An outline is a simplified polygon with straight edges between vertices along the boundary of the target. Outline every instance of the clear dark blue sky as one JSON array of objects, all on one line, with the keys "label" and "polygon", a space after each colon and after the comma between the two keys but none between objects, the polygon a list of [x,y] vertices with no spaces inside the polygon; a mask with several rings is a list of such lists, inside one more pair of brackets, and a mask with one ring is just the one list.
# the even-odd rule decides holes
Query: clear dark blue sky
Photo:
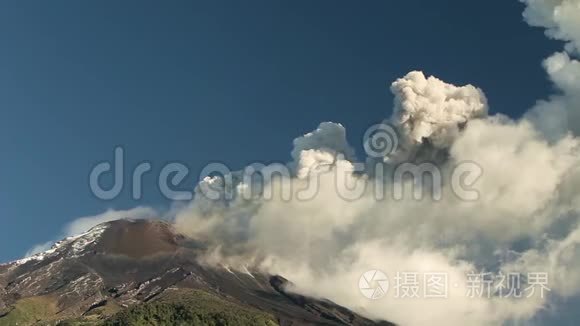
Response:
[{"label": "clear dark blue sky", "polygon": [[521,19],[522,5],[517,1],[399,1],[279,0],[235,1],[1,1],[0,6],[0,151],[0,262],[19,257],[33,244],[55,238],[65,223],[81,216],[98,214],[108,208],[124,209],[143,204],[163,208],[169,203],[161,198],[153,178],[147,179],[143,200],[132,201],[127,188],[116,201],[100,201],[90,194],[87,177],[94,163],[112,158],[115,145],[125,146],[128,167],[145,160],[151,161],[156,172],[168,161],[184,161],[192,168],[191,186],[203,165],[213,160],[223,161],[236,170],[253,161],[288,161],[292,138],[315,128],[320,121],[335,121],[346,125],[351,143],[358,145],[366,127],[390,115],[392,98],[386,85],[411,70],[419,69],[456,84],[471,83],[484,88],[493,110],[516,117],[551,91],[540,65],[541,60],[561,46],[544,38],[542,30],[529,28]]}]

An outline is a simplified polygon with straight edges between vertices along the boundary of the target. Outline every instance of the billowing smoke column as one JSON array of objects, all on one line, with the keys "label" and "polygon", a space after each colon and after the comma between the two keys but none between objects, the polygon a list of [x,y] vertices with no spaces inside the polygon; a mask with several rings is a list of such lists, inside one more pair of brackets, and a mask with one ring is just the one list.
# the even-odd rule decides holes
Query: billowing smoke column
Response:
[{"label": "billowing smoke column", "polygon": [[348,160],[355,160],[354,150],[348,143],[346,139],[346,130],[342,125],[329,122],[325,122],[320,124],[316,130],[294,140],[293,144],[294,146],[291,155],[294,160],[292,164],[298,178],[305,178],[312,172],[313,168],[322,165],[334,164],[338,157]]},{"label": "billowing smoke column", "polygon": [[559,40],[566,41],[566,51],[555,53],[544,61],[544,66],[551,80],[559,91],[548,100],[541,100],[528,114],[529,119],[551,140],[558,139],[571,130],[576,135],[580,135],[580,62],[574,58],[580,54],[580,0],[552,0],[548,1],[536,0],[521,0],[528,5],[524,13],[524,19],[532,26],[545,27],[547,37]]},{"label": "billowing smoke column", "polygon": [[427,142],[436,148],[448,149],[454,140],[459,135],[460,129],[464,127],[469,120],[487,116],[487,101],[482,91],[471,85],[459,87],[446,83],[432,76],[427,79],[422,72],[414,71],[392,83],[391,90],[395,96],[394,114],[391,120],[398,127],[402,140],[402,145],[405,150],[411,152],[421,144]]},{"label": "billowing smoke column", "polygon": [[[450,183],[444,183],[441,200],[415,200],[412,196],[394,201],[389,195],[378,200],[370,189],[356,200],[345,200],[340,194],[346,185],[374,178],[368,174],[354,171],[356,160],[351,146],[346,142],[345,129],[340,124],[323,123],[314,131],[295,140],[290,166],[293,170],[283,181],[271,186],[292,192],[291,199],[253,197],[250,201],[241,195],[251,187],[236,173],[232,176],[234,195],[231,200],[209,200],[199,193],[190,205],[176,214],[175,225],[185,234],[206,241],[211,246],[203,262],[242,270],[255,269],[283,275],[293,281],[298,292],[330,299],[370,317],[385,319],[406,325],[442,324],[453,325],[495,325],[510,321],[527,321],[551,304],[549,297],[536,293],[528,298],[470,296],[470,274],[491,271],[495,275],[547,273],[551,295],[565,297],[580,294],[580,249],[579,223],[580,202],[580,141],[564,129],[558,129],[558,136],[546,134],[531,117],[538,114],[533,111],[524,119],[515,122],[504,116],[487,116],[487,101],[482,91],[470,85],[458,87],[424,75],[420,72],[413,72],[394,82],[391,89],[395,96],[395,109],[390,121],[398,131],[402,145],[395,154],[397,161],[387,161],[387,165],[415,161],[420,150],[445,151],[446,158],[439,167],[443,175],[450,175],[459,162],[476,162],[485,173],[473,187],[481,195],[477,201],[465,201],[456,195]],[[401,299],[396,289],[380,300],[372,301],[360,294],[359,277],[369,270],[380,270],[394,278],[402,272],[413,272],[423,276],[435,272],[444,273],[449,281],[448,296],[442,300],[433,300],[423,296]],[[316,196],[302,201],[297,194],[298,189],[304,189],[314,179],[318,185]],[[559,67],[566,73],[556,85],[574,85],[575,69]],[[211,184],[225,193],[224,181],[215,177],[204,180],[200,185]],[[331,173],[320,173],[313,167],[328,166]],[[386,180],[386,187],[405,180]],[[335,175],[343,176],[344,182],[336,183]],[[567,95],[558,95],[561,101],[568,101]],[[418,283],[420,293],[426,289]],[[562,105],[561,110],[574,109]]]},{"label": "billowing smoke column", "polygon": [[[202,262],[243,270],[254,269],[283,275],[295,283],[294,290],[305,294],[327,298],[370,317],[386,319],[403,325],[496,325],[508,322],[525,322],[558,303],[552,297],[560,300],[580,295],[580,138],[580,62],[576,59],[580,50],[580,0],[525,0],[527,7],[523,17],[530,25],[545,27],[547,36],[567,42],[564,50],[545,59],[544,68],[559,92],[548,99],[539,101],[521,120],[514,121],[504,116],[488,116],[488,106],[483,91],[473,86],[455,86],[419,72],[412,72],[392,84],[391,90],[395,96],[394,113],[390,120],[399,135],[400,144],[394,160],[385,160],[387,166],[416,160],[421,151],[445,152],[439,168],[444,176],[450,175],[460,162],[475,162],[485,172],[473,187],[479,195],[479,200],[465,201],[455,194],[451,182],[444,183],[440,200],[405,198],[397,200],[388,195],[378,200],[368,188],[357,200],[347,200],[339,195],[346,185],[373,179],[373,175],[356,169],[357,162],[342,125],[324,122],[314,131],[295,140],[290,163],[291,172],[274,182],[274,188],[291,193],[290,199],[241,196],[254,187],[238,173],[232,174],[230,187],[220,178],[208,177],[199,184],[194,201],[175,213],[175,225],[183,234],[206,241],[210,248]],[[548,273],[549,295],[534,294],[524,298],[477,295],[469,296],[473,273],[504,275],[511,273]],[[402,289],[395,286],[395,277],[405,272],[416,273],[420,277],[435,272],[444,274],[448,283],[448,294],[443,300],[426,297],[423,279],[404,278],[418,286],[418,296],[400,298]],[[390,277],[392,288],[381,300],[370,300],[360,293],[359,284],[360,276],[371,270],[381,270]],[[318,183],[317,194],[302,201],[297,193],[314,180]],[[209,187],[220,193],[233,192],[233,196],[204,197],[202,190]],[[388,188],[401,180],[381,180]],[[322,173],[315,168],[321,165],[327,167]],[[345,182],[336,183],[337,173]],[[527,279],[521,286],[528,285],[534,279]],[[499,286],[495,280],[490,286]]]},{"label": "billowing smoke column", "polygon": [[[580,0],[550,1],[528,0],[524,16],[529,25],[546,27],[547,36],[568,42],[565,50],[546,59],[543,65],[558,92],[549,99],[540,101],[520,120],[515,121],[501,115],[489,116],[486,96],[475,86],[455,86],[415,71],[394,82],[391,89],[395,97],[393,116],[388,120],[398,132],[400,146],[386,162],[386,166],[416,161],[423,151],[445,152],[439,168],[444,176],[449,176],[460,162],[475,162],[485,172],[473,187],[479,195],[479,200],[465,201],[455,194],[451,182],[444,183],[440,200],[406,198],[395,200],[388,195],[378,200],[369,189],[356,200],[346,200],[339,194],[345,185],[374,179],[373,174],[354,170],[357,162],[342,125],[324,122],[314,131],[295,140],[289,174],[273,185],[292,194],[291,199],[253,197],[249,200],[240,195],[252,188],[237,172],[232,175],[234,196],[230,199],[206,199],[200,191],[192,203],[175,214],[175,226],[187,235],[205,240],[211,246],[203,262],[244,270],[255,269],[283,275],[295,283],[294,290],[305,294],[327,298],[373,318],[381,318],[405,325],[443,324],[450,325],[494,325],[510,322],[525,322],[557,303],[551,297],[563,299],[580,295],[580,138],[580,62],[575,59],[580,48]],[[444,273],[449,283],[447,298],[439,300],[424,297],[400,298],[400,289],[393,288],[382,300],[368,300],[359,290],[359,277],[369,270],[381,270],[393,279],[403,271],[424,275],[435,272]],[[534,294],[523,298],[479,295],[469,296],[471,275],[488,271],[500,276],[515,273],[548,275],[549,295]],[[300,200],[297,191],[317,180],[317,194],[308,200]],[[213,177],[202,181],[200,188],[210,185],[222,192],[227,191],[222,179]],[[321,173],[314,167],[327,166],[326,172],[340,172],[344,182],[337,183],[333,173]],[[380,180],[388,187],[404,180]],[[425,285],[417,279],[418,292],[424,295]],[[522,280],[526,286],[534,279]],[[499,286],[495,279],[490,286]]]},{"label": "billowing smoke column", "polygon": [[527,5],[523,15],[528,25],[546,28],[546,35],[551,38],[568,42],[566,45],[567,52],[574,52],[578,53],[580,49],[580,27],[579,10],[580,2],[576,0],[520,0]]}]

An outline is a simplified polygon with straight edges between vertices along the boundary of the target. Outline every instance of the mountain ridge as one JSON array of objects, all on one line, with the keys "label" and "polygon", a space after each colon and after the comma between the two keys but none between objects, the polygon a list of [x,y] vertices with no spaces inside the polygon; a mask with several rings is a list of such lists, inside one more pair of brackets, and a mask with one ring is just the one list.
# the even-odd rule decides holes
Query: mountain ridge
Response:
[{"label": "mountain ridge", "polygon": [[255,271],[240,271],[200,264],[196,258],[203,250],[203,244],[192,245],[192,240],[177,233],[169,223],[157,220],[130,220],[126,219],[101,224],[80,235],[63,239],[47,251],[22,259],[0,265],[0,325],[7,325],[20,315],[31,317],[20,324],[57,324],[69,320],[81,320],[104,323],[123,314],[127,317],[133,307],[144,311],[174,311],[167,307],[181,307],[179,311],[193,320],[205,320],[209,317],[173,301],[163,303],[163,298],[173,291],[180,291],[219,302],[227,302],[227,305],[214,303],[207,305],[214,314],[221,316],[216,306],[231,306],[245,314],[256,311],[256,316],[272,316],[272,320],[278,325],[387,325],[391,323],[372,321],[327,300],[320,300],[299,295],[285,290],[290,282],[281,276],[269,275]]}]

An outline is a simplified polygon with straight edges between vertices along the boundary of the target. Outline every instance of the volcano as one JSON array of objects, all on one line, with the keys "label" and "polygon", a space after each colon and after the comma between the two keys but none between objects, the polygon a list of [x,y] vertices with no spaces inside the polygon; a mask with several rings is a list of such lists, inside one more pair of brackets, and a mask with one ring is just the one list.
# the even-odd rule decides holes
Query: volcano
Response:
[{"label": "volcano", "polygon": [[384,321],[372,321],[327,300],[310,298],[288,291],[289,281],[280,276],[246,270],[242,272],[222,266],[208,266],[199,263],[198,257],[205,250],[203,243],[198,243],[177,233],[168,222],[148,220],[119,220],[99,225],[80,235],[60,240],[48,251],[0,266],[0,325],[170,325],[174,324],[219,325],[392,325]]}]

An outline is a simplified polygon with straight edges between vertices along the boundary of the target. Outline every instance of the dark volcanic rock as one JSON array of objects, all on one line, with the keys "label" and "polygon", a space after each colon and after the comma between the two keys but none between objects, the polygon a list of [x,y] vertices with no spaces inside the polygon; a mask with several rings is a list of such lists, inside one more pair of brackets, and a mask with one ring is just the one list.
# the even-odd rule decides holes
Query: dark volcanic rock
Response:
[{"label": "dark volcanic rock", "polygon": [[81,235],[60,241],[50,250],[32,257],[0,266],[0,325],[4,316],[26,298],[41,298],[55,304],[51,315],[44,317],[52,321],[79,317],[98,313],[106,316],[126,307],[152,301],[168,290],[183,288],[200,290],[216,295],[230,302],[251,307],[274,315],[281,325],[371,325],[388,323],[375,323],[329,301],[317,300],[285,291],[288,281],[280,277],[247,271],[241,272],[224,268],[209,267],[199,264],[196,259],[200,252],[199,246],[192,246],[191,241],[175,233],[170,225],[161,221],[121,220],[100,225]]}]

